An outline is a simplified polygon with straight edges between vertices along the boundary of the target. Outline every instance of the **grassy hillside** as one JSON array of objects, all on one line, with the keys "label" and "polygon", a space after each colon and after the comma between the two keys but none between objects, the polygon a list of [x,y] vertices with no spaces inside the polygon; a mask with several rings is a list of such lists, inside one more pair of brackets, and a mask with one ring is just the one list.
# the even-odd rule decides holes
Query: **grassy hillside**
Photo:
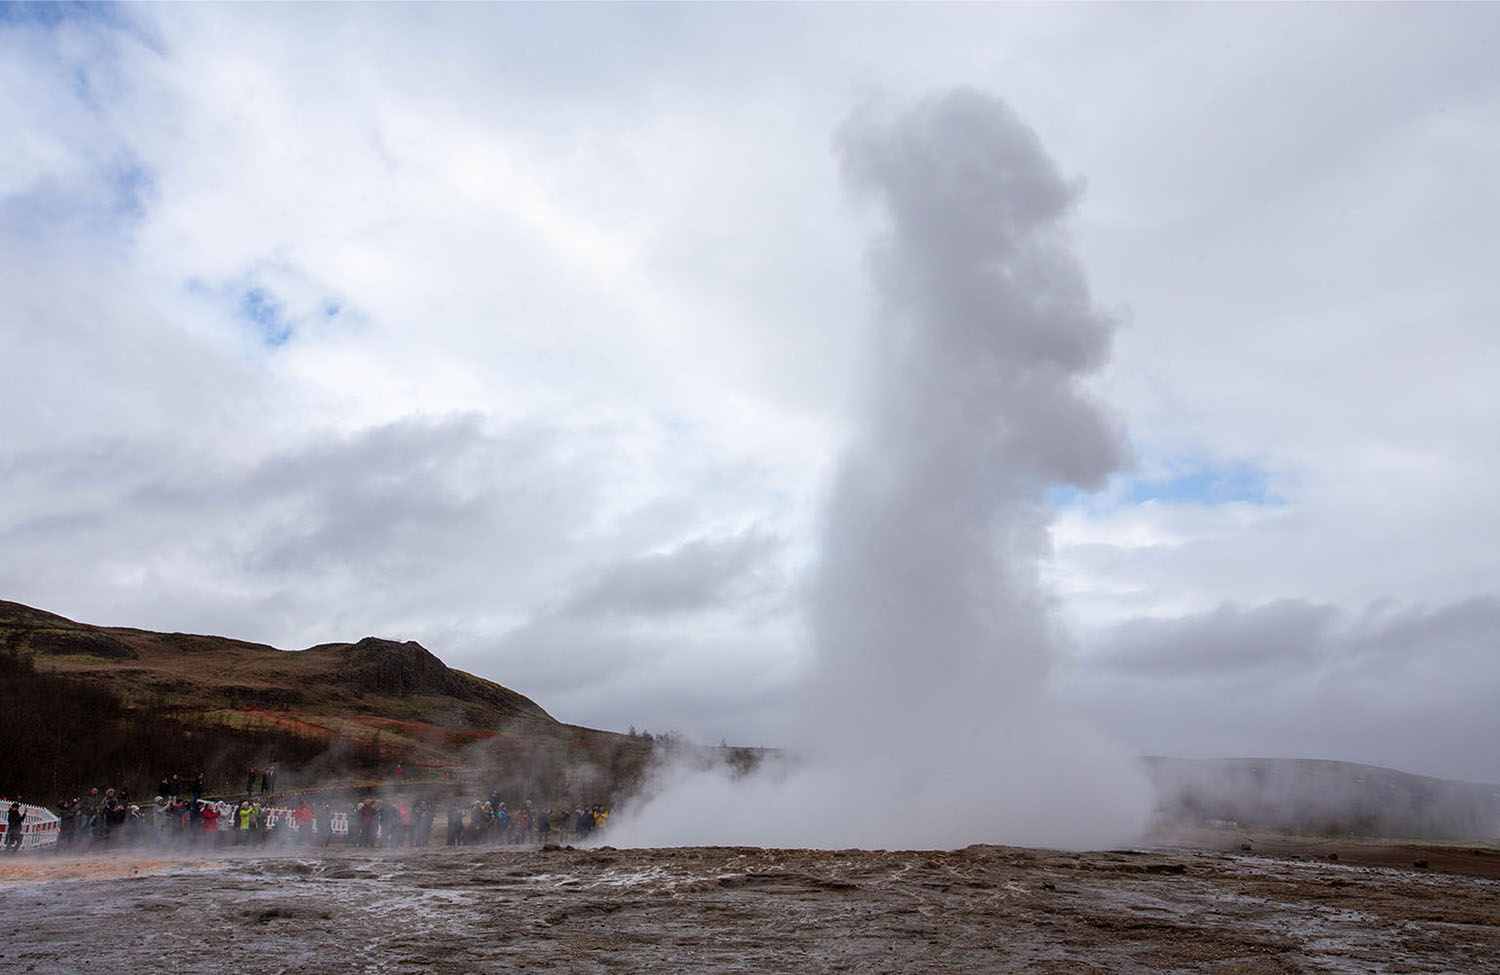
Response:
[{"label": "grassy hillside", "polygon": [[399,761],[411,778],[459,778],[586,802],[603,801],[636,783],[652,754],[650,740],[561,724],[528,698],[500,685],[448,667],[421,645],[372,638],[289,651],[227,638],[88,625],[16,603],[0,603],[0,739],[16,746],[0,749],[0,789],[50,800],[92,785],[124,785],[137,795],[150,795],[159,779],[174,772],[187,779],[203,770],[212,792],[242,791],[248,767],[278,763],[280,789],[386,779]]}]

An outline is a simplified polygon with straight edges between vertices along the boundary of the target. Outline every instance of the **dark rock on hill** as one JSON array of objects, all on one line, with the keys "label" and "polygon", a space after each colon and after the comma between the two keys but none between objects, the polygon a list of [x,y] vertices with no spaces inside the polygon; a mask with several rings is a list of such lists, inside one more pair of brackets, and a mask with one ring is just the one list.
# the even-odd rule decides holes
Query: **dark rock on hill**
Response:
[{"label": "dark rock on hill", "polygon": [[351,684],[365,691],[406,696],[417,694],[447,694],[466,697],[470,686],[446,667],[438,658],[415,641],[399,643],[374,637],[367,637],[352,645],[336,645],[346,678]]},{"label": "dark rock on hill", "polygon": [[520,694],[472,675],[449,668],[438,658],[416,641],[398,642],[367,636],[354,644],[331,644],[310,648],[306,653],[337,653],[343,682],[360,692],[401,697],[422,696],[441,696],[488,706],[502,712],[550,720],[545,711]]}]

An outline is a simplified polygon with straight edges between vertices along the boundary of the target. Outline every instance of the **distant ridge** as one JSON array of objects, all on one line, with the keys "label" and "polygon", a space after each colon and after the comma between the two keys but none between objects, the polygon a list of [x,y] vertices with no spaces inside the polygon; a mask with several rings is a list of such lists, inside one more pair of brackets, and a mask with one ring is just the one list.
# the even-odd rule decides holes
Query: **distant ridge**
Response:
[{"label": "distant ridge", "polygon": [[1166,825],[1190,827],[1233,824],[1244,829],[1310,835],[1493,841],[1500,836],[1500,785],[1463,782],[1413,774],[1383,767],[1331,760],[1250,758],[1196,760],[1154,757],[1147,759],[1158,794],[1158,819]]}]

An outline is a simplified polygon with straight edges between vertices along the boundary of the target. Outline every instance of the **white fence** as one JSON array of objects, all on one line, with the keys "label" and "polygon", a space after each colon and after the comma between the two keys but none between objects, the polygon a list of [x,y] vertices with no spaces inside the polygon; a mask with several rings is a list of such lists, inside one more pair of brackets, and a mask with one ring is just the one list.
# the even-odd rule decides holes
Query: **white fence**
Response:
[{"label": "white fence", "polygon": [[[20,828],[21,838],[20,849],[24,851],[55,846],[59,837],[59,819],[54,813],[43,807],[22,803],[21,808],[26,816]],[[0,847],[11,849],[12,838],[9,834],[8,817],[13,803],[7,800],[0,800]]]},{"label": "white fence", "polygon": [[[299,827],[294,817],[295,809],[290,807],[265,807],[260,810],[262,827],[271,826],[298,831]],[[230,831],[238,828],[237,812],[238,803],[204,801],[204,805],[212,805],[218,813],[217,831]],[[348,834],[348,812],[333,812],[330,819],[329,830],[335,834]]]}]

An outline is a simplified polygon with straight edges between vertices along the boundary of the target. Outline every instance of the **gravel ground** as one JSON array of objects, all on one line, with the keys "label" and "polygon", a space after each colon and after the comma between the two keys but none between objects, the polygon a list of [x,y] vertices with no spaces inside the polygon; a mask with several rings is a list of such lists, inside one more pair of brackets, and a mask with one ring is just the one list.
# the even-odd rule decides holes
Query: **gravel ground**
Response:
[{"label": "gravel ground", "polygon": [[209,973],[478,972],[546,969],[570,972],[1186,972],[1235,973],[1500,972],[1500,859],[1483,850],[1307,844],[1266,852],[1258,841],[1253,851],[1173,848],[1084,854],[984,846],[944,852],[824,851],[729,848],[547,850],[500,848],[296,851],[190,859],[130,855],[76,858],[41,855],[0,860],[0,966],[10,973],[153,968]]}]

